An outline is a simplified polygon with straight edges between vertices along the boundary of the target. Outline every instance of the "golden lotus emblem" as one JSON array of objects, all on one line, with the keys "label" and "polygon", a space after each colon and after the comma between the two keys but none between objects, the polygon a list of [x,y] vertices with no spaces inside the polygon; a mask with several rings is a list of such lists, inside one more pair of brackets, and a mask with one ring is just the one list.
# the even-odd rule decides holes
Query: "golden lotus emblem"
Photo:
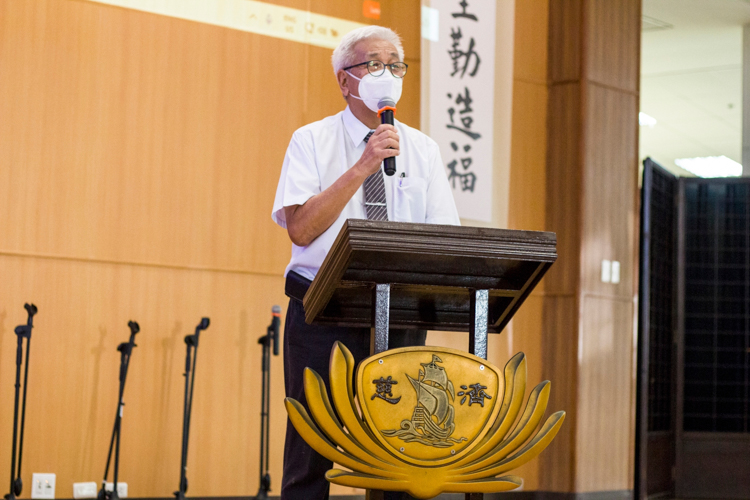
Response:
[{"label": "golden lotus emblem", "polygon": [[521,414],[526,386],[526,361],[522,352],[514,356],[502,371],[480,358],[461,351],[440,347],[415,347],[390,350],[370,357],[360,363],[356,378],[356,397],[353,384],[355,363],[353,355],[338,341],[332,349],[330,364],[331,405],[324,383],[318,374],[308,368],[305,372],[305,394],[311,414],[297,401],[287,397],[285,403],[291,422],[309,445],[323,456],[350,470],[332,469],[325,476],[330,482],[353,487],[407,492],[417,498],[431,498],[443,492],[468,493],[488,493],[512,490],[522,485],[522,478],[503,474],[533,459],[551,442],[562,424],[566,413],[556,411],[539,429],[549,398],[550,382],[541,382],[529,395],[525,410]]}]

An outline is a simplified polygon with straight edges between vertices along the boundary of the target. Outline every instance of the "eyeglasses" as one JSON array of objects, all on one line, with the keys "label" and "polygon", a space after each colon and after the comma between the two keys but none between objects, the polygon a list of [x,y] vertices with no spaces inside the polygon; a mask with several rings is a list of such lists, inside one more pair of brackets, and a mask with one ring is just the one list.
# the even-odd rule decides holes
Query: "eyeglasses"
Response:
[{"label": "eyeglasses", "polygon": [[360,66],[365,66],[370,74],[376,77],[383,75],[386,67],[388,68],[394,77],[403,78],[407,72],[408,66],[405,62],[398,62],[390,64],[384,64],[383,62],[376,60],[372,60],[370,61],[364,62],[347,67],[342,69],[347,70]]}]

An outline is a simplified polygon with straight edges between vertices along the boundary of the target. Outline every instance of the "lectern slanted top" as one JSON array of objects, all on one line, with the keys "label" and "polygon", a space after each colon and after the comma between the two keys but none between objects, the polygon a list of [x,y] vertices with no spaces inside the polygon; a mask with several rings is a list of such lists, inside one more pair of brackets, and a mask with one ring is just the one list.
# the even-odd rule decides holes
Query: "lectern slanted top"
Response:
[{"label": "lectern slanted top", "polygon": [[453,331],[470,331],[474,328],[472,301],[474,291],[487,291],[487,332],[500,333],[557,257],[555,233],[487,228],[348,219],[342,228],[303,301],[308,323],[363,327],[373,327],[374,284],[390,284],[389,328],[416,328]]}]

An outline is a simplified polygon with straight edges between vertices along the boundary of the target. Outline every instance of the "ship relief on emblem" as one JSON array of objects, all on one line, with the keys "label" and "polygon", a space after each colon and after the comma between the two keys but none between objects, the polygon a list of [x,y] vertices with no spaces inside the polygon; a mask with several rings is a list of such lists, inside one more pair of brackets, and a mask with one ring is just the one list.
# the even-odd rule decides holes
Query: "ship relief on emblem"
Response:
[{"label": "ship relief on emblem", "polygon": [[423,367],[419,371],[417,380],[406,374],[407,378],[416,392],[417,402],[410,420],[401,420],[400,429],[380,431],[385,437],[397,437],[406,442],[415,442],[439,448],[449,447],[468,439],[464,437],[451,437],[455,429],[455,410],[452,403],[456,396],[453,384],[449,379],[445,368],[437,364],[443,361],[437,355],[432,354],[432,362],[419,364]]}]

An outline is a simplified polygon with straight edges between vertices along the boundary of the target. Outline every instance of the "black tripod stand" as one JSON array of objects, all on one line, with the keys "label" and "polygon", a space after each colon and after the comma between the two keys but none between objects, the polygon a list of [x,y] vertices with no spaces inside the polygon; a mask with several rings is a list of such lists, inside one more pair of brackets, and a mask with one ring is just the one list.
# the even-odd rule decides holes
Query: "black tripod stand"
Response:
[{"label": "black tripod stand", "polygon": [[270,395],[270,377],[271,345],[273,345],[273,354],[278,356],[279,331],[281,308],[275,304],[272,309],[272,321],[267,330],[266,334],[258,339],[258,343],[262,345],[262,387],[260,453],[260,485],[255,500],[267,500],[271,482],[269,471],[269,435]]},{"label": "black tripod stand", "polygon": [[[5,499],[14,500],[21,494],[23,485],[21,477],[23,442],[25,423],[25,418],[29,359],[31,335],[33,326],[33,317],[37,312],[37,307],[33,304],[25,304],[24,307],[28,314],[27,324],[16,326],[15,332],[17,339],[16,373],[13,428],[10,493],[5,495]],[[18,434],[18,421],[21,367],[23,358],[23,338],[27,339],[25,363],[24,368],[23,397],[21,416],[20,436]],[[18,460],[18,473],[16,477],[16,456]]]},{"label": "black tripod stand", "polygon": [[[137,346],[134,342],[135,336],[139,331],[139,326],[137,322],[129,321],[128,325],[131,331],[129,341],[120,344],[117,349],[121,354],[118,401],[114,426],[109,449],[102,487],[98,495],[98,500],[119,500],[117,488],[118,481],[121,426],[124,405],[123,396],[132,349]],[[106,491],[106,483],[114,445],[115,449],[114,476],[113,492]]]},{"label": "black tripod stand", "polygon": [[[181,462],[179,490],[174,493],[178,500],[184,500],[186,492],[188,488],[188,481],[186,475],[191,412],[192,407],[195,372],[200,331],[207,329],[210,323],[209,318],[204,317],[196,327],[194,335],[189,335],[185,337],[186,348],[185,381],[185,391],[183,415],[183,426]],[[192,378],[191,375],[191,351],[193,352],[192,369]]]}]

